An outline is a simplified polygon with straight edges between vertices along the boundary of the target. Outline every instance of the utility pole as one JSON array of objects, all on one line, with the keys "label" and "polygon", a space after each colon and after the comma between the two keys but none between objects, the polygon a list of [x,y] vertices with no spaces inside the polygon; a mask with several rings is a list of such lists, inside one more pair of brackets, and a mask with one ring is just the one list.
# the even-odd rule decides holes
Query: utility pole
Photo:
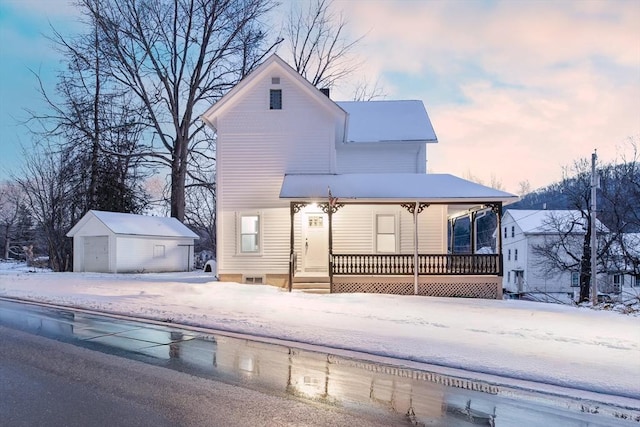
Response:
[{"label": "utility pole", "polygon": [[592,155],[591,183],[590,218],[590,222],[591,232],[590,236],[591,256],[591,299],[593,306],[598,303],[597,295],[598,291],[597,282],[597,239],[596,232],[597,234],[596,222],[597,218],[596,209],[597,205],[596,200],[598,181],[596,173],[596,168],[597,154],[595,149]]}]

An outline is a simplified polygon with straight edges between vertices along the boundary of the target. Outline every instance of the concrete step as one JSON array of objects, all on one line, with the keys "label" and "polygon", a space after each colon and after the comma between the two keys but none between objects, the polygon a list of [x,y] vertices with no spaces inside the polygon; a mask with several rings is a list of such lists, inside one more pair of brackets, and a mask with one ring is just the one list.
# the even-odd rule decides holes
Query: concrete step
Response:
[{"label": "concrete step", "polygon": [[294,284],[297,283],[329,283],[329,277],[324,275],[303,274],[299,273],[294,276],[293,280]]},{"label": "concrete step", "polygon": [[316,282],[294,282],[293,285],[293,289],[299,290],[314,289],[324,289],[328,290],[330,289],[330,285],[328,282],[324,283]]}]

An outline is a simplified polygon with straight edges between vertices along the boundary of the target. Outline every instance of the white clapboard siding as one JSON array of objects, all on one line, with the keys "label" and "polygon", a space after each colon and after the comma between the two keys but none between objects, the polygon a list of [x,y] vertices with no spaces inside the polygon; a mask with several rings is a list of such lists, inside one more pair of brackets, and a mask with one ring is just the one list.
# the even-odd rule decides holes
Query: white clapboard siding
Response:
[{"label": "white clapboard siding", "polygon": [[[398,222],[397,226],[399,240],[398,245],[399,253],[414,253],[414,234],[413,215],[403,208],[396,205],[347,205],[338,211],[333,217],[333,243],[334,253],[359,253],[364,254],[375,253],[375,222],[377,214],[396,214]],[[418,234],[419,252],[424,253],[446,253],[446,206],[434,205],[424,210],[419,216]]]},{"label": "white clapboard siding", "polygon": [[[280,200],[279,195],[283,177],[287,173],[329,173],[335,171],[335,141],[338,118],[319,103],[309,102],[309,95],[289,80],[289,75],[263,75],[255,87],[218,118],[218,129],[217,154],[219,159],[217,177],[219,183],[218,198],[218,230],[221,247],[218,262],[219,273],[284,273],[288,272],[290,226],[289,217],[289,202]],[[236,219],[239,212],[259,212],[261,216],[263,246],[260,255],[239,255],[237,249]],[[269,89],[282,89],[282,110],[269,110]],[[280,84],[273,86],[271,77],[280,77]]]},{"label": "white clapboard siding", "polygon": [[383,144],[364,144],[360,143],[338,144],[337,155],[337,165],[338,173],[426,173],[426,151],[425,144],[416,144],[401,142]]},{"label": "white clapboard siding", "polygon": [[221,219],[225,236],[220,240],[223,257],[218,264],[218,274],[229,274],[241,272],[245,274],[287,274],[289,266],[290,224],[289,208],[277,208],[239,211],[243,213],[259,213],[261,221],[261,251],[256,254],[240,254],[238,246],[238,212],[223,212]]},{"label": "white clapboard siding", "polygon": [[[188,270],[189,262],[188,258],[189,252],[188,242],[183,239],[172,239],[148,237],[117,237],[117,268],[119,273],[144,271],[145,272],[155,272]],[[164,256],[154,256],[154,250],[158,245],[164,248]]]}]

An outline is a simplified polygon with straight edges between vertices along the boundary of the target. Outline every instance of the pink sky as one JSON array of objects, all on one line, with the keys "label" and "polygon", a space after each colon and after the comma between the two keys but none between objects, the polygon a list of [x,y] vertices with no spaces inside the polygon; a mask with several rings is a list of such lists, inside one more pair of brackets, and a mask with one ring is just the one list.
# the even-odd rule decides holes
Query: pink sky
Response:
[{"label": "pink sky", "polygon": [[[350,99],[357,80],[379,81],[388,99],[418,99],[424,101],[440,142],[429,147],[429,171],[466,177],[470,174],[489,184],[494,177],[508,191],[517,192],[521,181],[528,180],[534,189],[560,180],[563,167],[580,158],[588,158],[596,148],[603,163],[631,154],[630,138],[640,142],[640,2],[631,0],[565,1],[496,1],[334,0],[334,7],[346,17],[350,34],[364,37],[356,52],[363,62],[355,74],[332,91],[336,100]],[[59,59],[45,35],[51,35],[50,24],[63,33],[78,29],[76,12],[67,0],[29,1],[8,0],[0,3],[0,136],[4,156],[0,160],[0,179],[20,163],[20,143],[29,143],[29,138],[16,121],[24,109],[37,107],[36,81],[29,69],[42,73],[51,90]],[[274,36],[281,30],[277,15],[272,21]],[[286,59],[287,53],[283,47],[278,53]],[[285,8],[291,3],[285,0],[280,8]]]}]

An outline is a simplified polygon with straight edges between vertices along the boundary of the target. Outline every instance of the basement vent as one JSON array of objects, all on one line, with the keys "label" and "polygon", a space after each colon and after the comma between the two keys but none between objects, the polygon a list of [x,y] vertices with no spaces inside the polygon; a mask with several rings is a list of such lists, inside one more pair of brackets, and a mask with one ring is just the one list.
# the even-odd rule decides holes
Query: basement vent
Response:
[{"label": "basement vent", "polygon": [[280,84],[280,78],[278,77],[272,77],[271,82],[272,80],[272,84]]},{"label": "basement vent", "polygon": [[263,278],[262,276],[244,276],[244,278],[243,282],[246,284],[262,284],[264,283]]}]

